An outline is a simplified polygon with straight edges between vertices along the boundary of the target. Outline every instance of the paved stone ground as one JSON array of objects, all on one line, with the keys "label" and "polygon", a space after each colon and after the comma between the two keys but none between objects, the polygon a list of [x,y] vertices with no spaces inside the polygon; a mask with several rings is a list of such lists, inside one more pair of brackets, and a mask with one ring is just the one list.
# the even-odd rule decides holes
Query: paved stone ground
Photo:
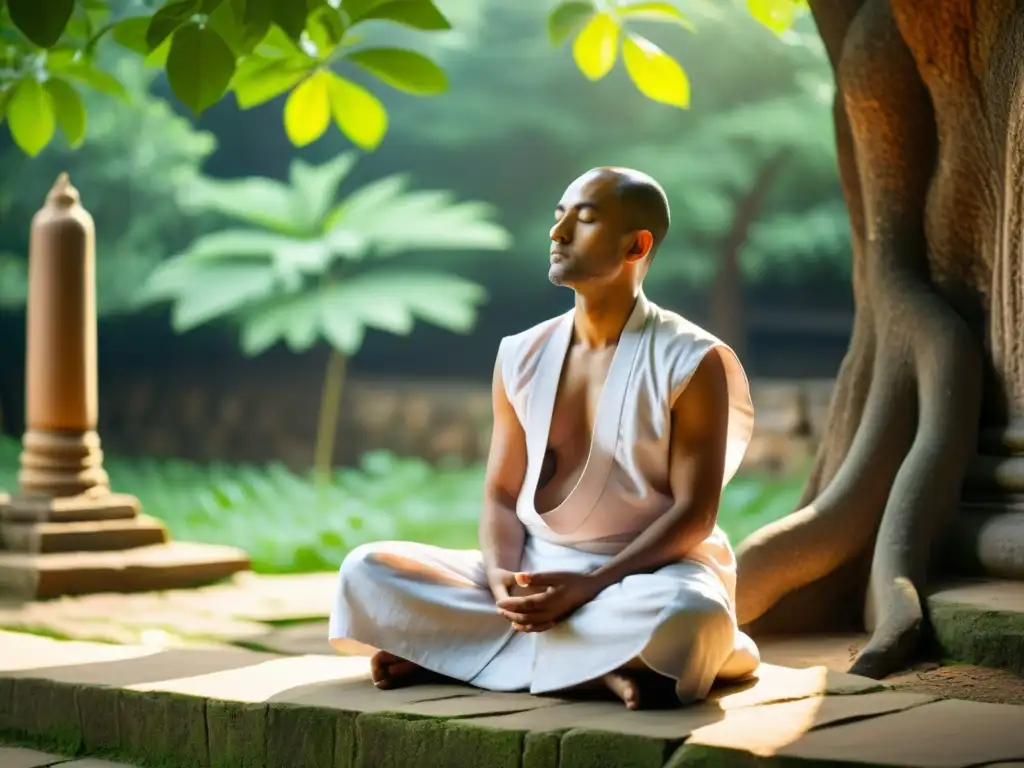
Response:
[{"label": "paved stone ground", "polygon": [[631,712],[610,701],[494,694],[456,685],[430,685],[380,692],[369,685],[366,659],[319,656],[278,656],[239,649],[165,649],[56,640],[22,633],[0,633],[0,734],[41,745],[59,755],[89,755],[172,768],[377,768],[686,768],[699,765],[749,766],[753,757],[935,768],[989,765],[1024,761],[1024,707],[938,699],[925,694],[889,690],[873,681],[817,667],[798,670],[764,663],[755,682],[714,690],[708,702],[676,710]]},{"label": "paved stone ground", "polygon": [[[326,642],[326,616],[334,596],[335,573],[286,576],[260,576],[246,572],[223,584],[197,589],[138,594],[104,594],[20,604],[0,602],[0,629],[19,630],[57,637],[166,648],[211,648],[233,645],[280,654],[334,654]],[[1024,705],[1024,640],[1010,641],[986,633],[986,626],[1007,634],[1011,617],[1024,617],[1024,583],[986,582],[955,585],[932,596],[932,612],[943,619],[949,656],[989,665],[937,664],[941,657],[885,681],[896,689],[980,702]],[[863,635],[816,638],[777,638],[760,643],[766,662],[799,668],[818,665],[845,672],[866,640]],[[1024,620],[1017,620],[1017,638],[1024,638]]]}]

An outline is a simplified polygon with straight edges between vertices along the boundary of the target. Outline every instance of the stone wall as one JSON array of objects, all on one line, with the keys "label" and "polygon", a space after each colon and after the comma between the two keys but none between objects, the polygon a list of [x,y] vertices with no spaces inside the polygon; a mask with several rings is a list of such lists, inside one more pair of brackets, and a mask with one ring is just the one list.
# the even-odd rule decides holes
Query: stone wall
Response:
[{"label": "stone wall", "polygon": [[[173,375],[142,373],[101,384],[101,433],[105,449],[111,453],[185,458],[194,460],[261,463],[278,460],[296,469],[308,468],[312,460],[321,383],[314,369],[263,371],[256,377],[223,376],[211,371]],[[486,456],[491,425],[490,391],[487,383],[458,381],[373,380],[351,378],[345,385],[335,454],[339,464],[351,464],[367,450],[388,449],[402,455],[424,457],[432,462],[450,455],[464,462],[482,461]],[[757,418],[755,439],[748,453],[748,466],[781,471],[804,459],[821,433],[831,387],[831,381],[761,381],[752,382]]]}]

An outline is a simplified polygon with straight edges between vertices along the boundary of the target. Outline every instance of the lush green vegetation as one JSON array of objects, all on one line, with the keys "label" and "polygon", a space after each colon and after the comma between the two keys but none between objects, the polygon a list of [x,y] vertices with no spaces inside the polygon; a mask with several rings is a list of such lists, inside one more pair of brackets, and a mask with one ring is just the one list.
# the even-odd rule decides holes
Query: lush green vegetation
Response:
[{"label": "lush green vegetation", "polygon": [[[483,468],[432,467],[419,460],[397,458],[387,453],[365,455],[360,468],[336,470],[328,486],[278,465],[263,467],[192,464],[184,461],[108,457],[106,464],[114,488],[139,496],[146,513],[164,521],[176,539],[240,546],[252,556],[255,569],[262,572],[303,572],[335,569],[347,551],[363,542],[396,538],[452,547],[474,547]],[[726,489],[719,521],[735,543],[761,526],[793,510],[804,478],[778,479],[738,477]],[[16,488],[19,444],[0,436],[0,488]]]}]

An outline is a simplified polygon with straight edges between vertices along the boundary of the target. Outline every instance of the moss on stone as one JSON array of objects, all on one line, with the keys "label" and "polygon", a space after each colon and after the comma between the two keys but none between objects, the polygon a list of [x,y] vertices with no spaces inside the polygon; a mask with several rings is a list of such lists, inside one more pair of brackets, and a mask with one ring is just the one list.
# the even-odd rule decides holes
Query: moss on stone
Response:
[{"label": "moss on stone", "polygon": [[586,729],[572,729],[565,733],[560,744],[560,768],[662,768],[668,756],[678,743],[655,738]]},{"label": "moss on stone", "polygon": [[1024,676],[1024,614],[980,609],[976,606],[933,600],[930,604],[930,615],[934,639],[942,656],[965,663],[1008,670]]},{"label": "moss on stone", "polygon": [[67,755],[77,755],[82,747],[82,730],[77,701],[78,687],[70,684],[35,678],[14,678],[12,689],[8,691],[10,711],[5,718],[11,731],[16,735],[59,753]]},{"label": "moss on stone", "polygon": [[522,768],[559,768],[560,750],[561,737],[564,731],[546,731],[526,733],[524,741]]},{"label": "moss on stone", "polygon": [[[351,721],[355,716],[348,712],[297,705],[271,704],[268,709],[266,725],[267,740],[266,745],[266,768],[319,768],[335,766],[335,745],[340,720]],[[354,729],[354,722],[348,726]]]},{"label": "moss on stone", "polygon": [[78,709],[82,730],[83,752],[90,755],[115,756],[121,754],[121,747],[119,705],[121,690],[113,687],[91,686],[80,686],[78,693]]},{"label": "moss on stone", "polygon": [[357,719],[358,752],[356,766],[360,768],[509,768],[519,768],[522,759],[524,734],[518,731],[489,728],[462,721],[420,717],[399,713],[362,713]]},{"label": "moss on stone", "polygon": [[206,728],[205,699],[169,692],[146,692],[123,690],[118,700],[118,716],[120,736],[120,753],[151,768],[208,768]]},{"label": "moss on stone", "polygon": [[[777,756],[760,757],[749,752],[716,746],[683,744],[672,756],[663,768],[864,768],[865,763],[854,761],[842,761],[784,756]],[[885,766],[872,764],[872,768],[896,768],[893,766]]]},{"label": "moss on stone", "polygon": [[206,707],[206,721],[209,761],[210,768],[266,768],[267,722],[267,705],[229,701],[209,700]]}]

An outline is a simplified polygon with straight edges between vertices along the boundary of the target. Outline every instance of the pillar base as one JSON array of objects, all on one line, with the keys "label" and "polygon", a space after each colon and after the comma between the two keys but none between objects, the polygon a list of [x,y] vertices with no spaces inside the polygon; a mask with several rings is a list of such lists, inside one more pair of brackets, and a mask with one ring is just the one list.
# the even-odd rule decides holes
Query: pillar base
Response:
[{"label": "pillar base", "polygon": [[167,531],[158,520],[139,514],[139,501],[129,494],[105,494],[55,498],[13,497],[0,494],[0,597],[28,600],[104,592],[139,592],[194,587],[217,581],[250,569],[249,557],[243,551],[230,547],[168,541]]},{"label": "pillar base", "polygon": [[13,552],[0,552],[0,595],[21,600],[48,599],[64,596],[109,592],[141,592],[196,587],[212,583],[249,569],[249,558],[244,552],[230,547],[178,542],[166,543],[117,551],[93,552],[65,552],[44,554]]},{"label": "pillar base", "polygon": [[1024,422],[1016,421],[1003,427],[984,431],[981,436],[979,452],[968,469],[964,494],[947,542],[948,559],[957,573],[968,576],[987,576],[1024,582]]}]

